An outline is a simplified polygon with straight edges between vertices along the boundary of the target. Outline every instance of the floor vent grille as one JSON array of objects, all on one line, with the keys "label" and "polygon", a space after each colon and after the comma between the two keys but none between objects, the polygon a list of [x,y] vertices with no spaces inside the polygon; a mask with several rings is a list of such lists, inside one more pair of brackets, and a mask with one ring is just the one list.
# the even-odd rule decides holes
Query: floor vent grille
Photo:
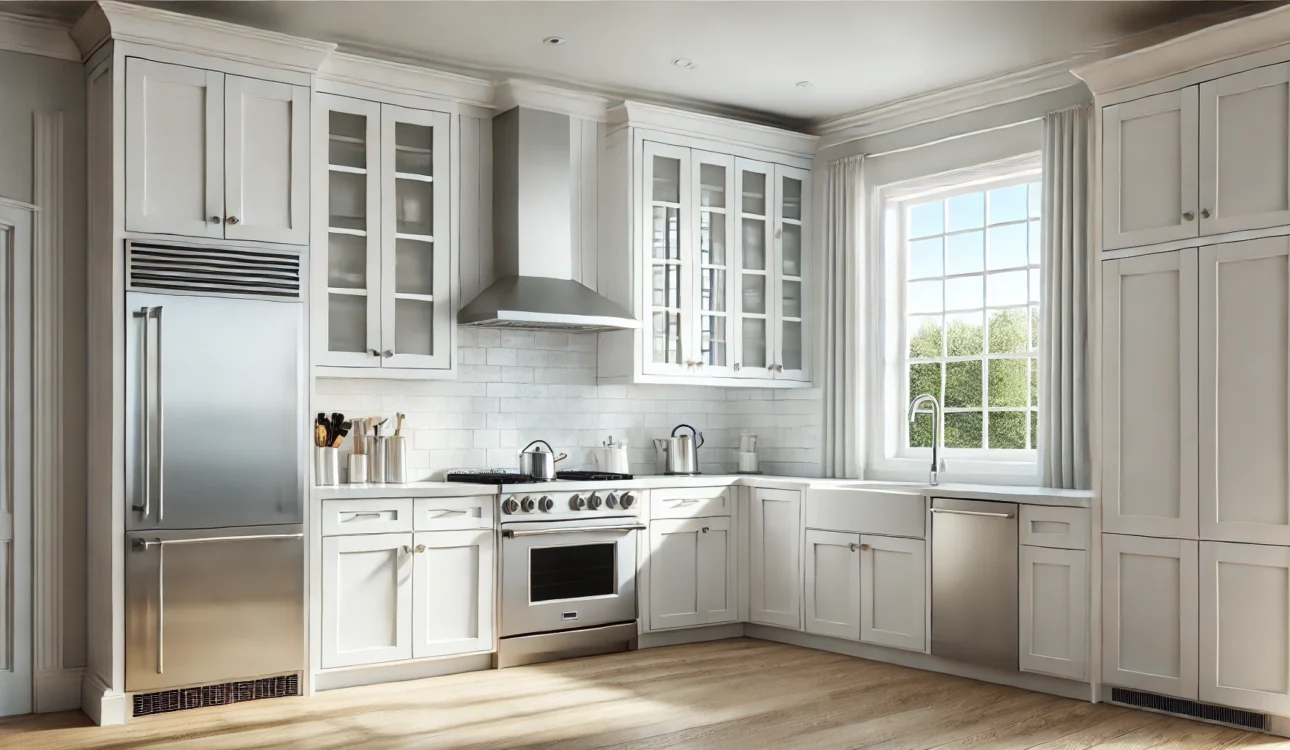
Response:
[{"label": "floor vent grille", "polygon": [[202,294],[231,295],[278,299],[300,299],[302,282],[301,257],[295,253],[235,248],[202,248],[134,241],[127,243],[129,280],[130,289],[172,291]]},{"label": "floor vent grille", "polygon": [[1241,728],[1262,731],[1268,731],[1268,715],[1202,703],[1191,700],[1120,688],[1112,688],[1112,702],[1128,706],[1177,715]]},{"label": "floor vent grille", "polygon": [[293,674],[246,681],[232,682],[133,695],[133,716],[136,717],[257,700],[300,695],[299,674]]}]

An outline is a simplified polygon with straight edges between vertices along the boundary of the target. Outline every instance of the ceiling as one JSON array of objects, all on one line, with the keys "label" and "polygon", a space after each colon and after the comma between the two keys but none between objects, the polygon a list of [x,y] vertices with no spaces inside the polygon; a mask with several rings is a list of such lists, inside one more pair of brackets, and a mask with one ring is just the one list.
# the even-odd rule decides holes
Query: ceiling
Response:
[{"label": "ceiling", "polygon": [[[1221,2],[1117,2],[1042,0],[1012,2],[948,0],[858,1],[702,1],[568,2],[560,0],[501,1],[369,2],[200,1],[146,3],[154,6],[342,44],[374,55],[418,60],[491,77],[522,76],[657,101],[696,104],[765,121],[800,126],[1063,58],[1168,23],[1233,5]],[[545,46],[541,41],[552,34],[568,39],[563,46]],[[674,66],[676,57],[693,60],[692,70]]]}]

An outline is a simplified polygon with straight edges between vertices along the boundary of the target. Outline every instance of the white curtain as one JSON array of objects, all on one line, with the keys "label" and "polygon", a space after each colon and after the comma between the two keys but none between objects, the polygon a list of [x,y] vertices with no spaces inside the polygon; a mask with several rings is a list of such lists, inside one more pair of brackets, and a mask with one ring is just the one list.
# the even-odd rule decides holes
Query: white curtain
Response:
[{"label": "white curtain", "polygon": [[1043,168],[1043,237],[1040,369],[1039,459],[1042,484],[1059,488],[1089,488],[1090,482],[1089,299],[1094,260],[1091,245],[1092,104],[1050,113],[1044,117]]},{"label": "white curtain", "polygon": [[860,409],[860,337],[861,315],[860,292],[862,258],[860,250],[864,242],[863,199],[863,155],[857,155],[829,163],[824,198],[824,261],[821,275],[823,306],[821,320],[824,367],[823,379],[824,439],[823,473],[825,477],[859,478],[861,458]]}]

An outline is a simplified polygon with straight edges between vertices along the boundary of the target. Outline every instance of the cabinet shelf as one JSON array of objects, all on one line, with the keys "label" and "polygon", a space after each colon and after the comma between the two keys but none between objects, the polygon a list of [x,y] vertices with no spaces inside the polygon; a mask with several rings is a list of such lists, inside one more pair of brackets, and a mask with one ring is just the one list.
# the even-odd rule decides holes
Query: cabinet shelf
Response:
[{"label": "cabinet shelf", "polygon": [[398,152],[414,154],[432,155],[434,151],[430,148],[405,145],[401,144],[397,144],[394,149]]},{"label": "cabinet shelf", "polygon": [[355,236],[364,237],[368,234],[366,230],[348,228],[333,226],[328,226],[328,233],[333,234],[341,234]]},{"label": "cabinet shelf", "polygon": [[407,172],[396,172],[395,175],[396,179],[410,180],[429,183],[435,182],[433,176]]},{"label": "cabinet shelf", "polygon": [[364,289],[358,288],[334,287],[328,287],[328,293],[333,294],[338,294],[354,296],[361,296],[366,297],[368,292]]},{"label": "cabinet shelf", "polygon": [[334,134],[329,134],[329,140],[341,143],[365,145],[366,143],[365,139],[355,136],[349,136],[332,133]]},{"label": "cabinet shelf", "polygon": [[334,172],[338,172],[350,174],[365,175],[369,172],[366,168],[344,166],[344,165],[329,164],[328,167],[329,171]]},{"label": "cabinet shelf", "polygon": [[430,235],[426,235],[407,233],[397,233],[396,231],[395,238],[401,240],[407,240],[430,243],[434,243],[434,238]]}]

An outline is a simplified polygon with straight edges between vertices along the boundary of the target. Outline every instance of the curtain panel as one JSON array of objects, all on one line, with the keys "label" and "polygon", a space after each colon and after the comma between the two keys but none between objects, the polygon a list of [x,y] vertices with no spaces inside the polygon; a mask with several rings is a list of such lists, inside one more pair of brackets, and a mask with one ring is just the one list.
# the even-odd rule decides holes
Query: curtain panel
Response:
[{"label": "curtain panel", "polygon": [[863,155],[856,155],[829,163],[824,196],[824,258],[820,284],[823,294],[822,322],[824,437],[823,476],[835,478],[859,478],[861,462],[860,404],[862,321],[860,297],[862,250],[864,241],[863,180]]}]

